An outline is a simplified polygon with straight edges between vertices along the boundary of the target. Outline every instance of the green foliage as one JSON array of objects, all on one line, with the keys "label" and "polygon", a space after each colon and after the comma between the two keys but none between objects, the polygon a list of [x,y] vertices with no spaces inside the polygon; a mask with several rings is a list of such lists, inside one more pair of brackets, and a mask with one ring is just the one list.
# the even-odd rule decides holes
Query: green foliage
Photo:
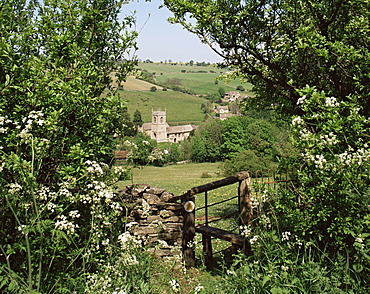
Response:
[{"label": "green foliage", "polygon": [[[291,151],[290,145],[288,141],[288,137],[283,135],[285,132],[265,120],[261,120],[243,116],[234,116],[223,121],[210,119],[203,122],[190,138],[181,143],[184,154],[190,154],[190,159],[196,162],[212,162],[235,158],[224,165],[227,174],[235,170],[239,167],[244,166],[243,171],[248,165],[254,173],[258,169],[265,170],[273,166],[272,162],[277,160],[282,156],[287,156]],[[239,153],[249,150],[251,151],[246,153],[251,160],[257,160],[258,163],[251,162],[243,164],[237,164],[237,160],[246,156]]]},{"label": "green foliage", "polygon": [[232,158],[225,161],[222,166],[222,170],[225,176],[229,176],[241,171],[250,171],[254,176],[257,171],[261,171],[263,175],[267,175],[268,169],[272,169],[276,168],[276,164],[273,164],[271,161],[264,157],[260,157],[255,154],[257,153],[252,150],[245,150]]},{"label": "green foliage", "polygon": [[159,157],[151,156],[151,155],[157,144],[155,140],[153,140],[147,135],[139,131],[136,136],[131,139],[133,140],[125,140],[124,144],[127,150],[130,150],[129,154],[127,159],[130,164],[135,165],[145,165],[152,161],[157,160],[155,159],[160,159],[161,154],[155,154]]},{"label": "green foliage", "polygon": [[222,98],[223,97],[225,96],[225,89],[221,87],[218,89],[218,92]]},{"label": "green foliage", "polygon": [[157,88],[154,86],[153,85],[150,89],[151,92],[153,92],[157,91]]},{"label": "green foliage", "polygon": [[[122,81],[137,63],[123,58],[135,45],[136,32],[125,30],[134,23],[133,17],[125,17],[122,22],[117,21],[122,2],[113,0],[85,1],[26,1],[8,0],[0,3],[0,90],[2,98],[0,102],[0,202],[0,261],[1,291],[17,293],[63,293],[81,288],[86,272],[94,272],[97,261],[102,259],[109,248],[105,240],[116,241],[122,222],[119,216],[124,210],[113,192],[116,182],[128,177],[128,170],[114,169],[109,166],[115,146],[113,135],[122,133],[127,113],[124,105],[111,87],[111,73],[115,71],[118,81]],[[101,95],[107,89],[107,95]]]},{"label": "green foliage", "polygon": [[143,123],[141,114],[139,110],[136,110],[133,116],[133,120],[132,121],[135,126],[142,126]]},{"label": "green foliage", "polygon": [[202,123],[198,129],[195,132],[194,136],[190,138],[191,144],[191,159],[196,162],[212,162],[219,161],[222,156],[220,147],[222,143],[222,134],[223,130],[221,121],[216,121],[209,119]]},{"label": "green foliage", "polygon": [[361,110],[354,97],[348,97],[349,102],[338,102],[336,98],[318,91],[313,87],[306,87],[302,92],[302,97],[298,102],[305,115],[296,117],[292,120],[295,145],[301,152],[296,164],[299,170],[299,175],[300,186],[298,191],[300,195],[300,214],[294,217],[304,236],[317,238],[322,247],[329,243],[331,250],[343,250],[353,246],[356,237],[370,233],[365,224],[369,214],[368,202],[369,203],[368,187],[370,183],[369,171],[370,153],[368,140],[369,132],[369,119],[360,114]]},{"label": "green foliage", "polygon": [[223,66],[235,69],[226,74],[226,78],[242,77],[254,85],[253,90],[257,95],[245,106],[254,108],[258,107],[271,108],[271,104],[284,113],[300,113],[300,109],[295,106],[300,96],[298,90],[307,85],[315,85],[319,91],[324,91],[340,100],[346,101],[349,93],[355,96],[364,113],[368,113],[370,108],[369,97],[369,42],[370,12],[368,2],[360,0],[346,1],[327,1],[323,2],[287,0],[281,1],[242,1],[238,0],[224,1],[210,1],[173,0],[164,2],[167,8],[175,15],[169,20],[173,23],[178,23],[191,32],[197,35],[205,43],[209,45],[224,58]]}]

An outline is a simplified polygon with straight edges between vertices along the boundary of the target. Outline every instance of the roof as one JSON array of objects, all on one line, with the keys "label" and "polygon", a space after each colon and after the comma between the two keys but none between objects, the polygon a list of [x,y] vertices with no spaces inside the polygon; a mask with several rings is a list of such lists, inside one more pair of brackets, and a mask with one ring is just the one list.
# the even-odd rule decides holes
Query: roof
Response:
[{"label": "roof", "polygon": [[145,130],[151,130],[152,123],[143,123],[142,125],[142,129]]},{"label": "roof", "polygon": [[168,134],[175,133],[179,133],[190,132],[195,129],[195,127],[191,125],[180,125],[178,126],[172,126],[167,128],[167,132]]}]

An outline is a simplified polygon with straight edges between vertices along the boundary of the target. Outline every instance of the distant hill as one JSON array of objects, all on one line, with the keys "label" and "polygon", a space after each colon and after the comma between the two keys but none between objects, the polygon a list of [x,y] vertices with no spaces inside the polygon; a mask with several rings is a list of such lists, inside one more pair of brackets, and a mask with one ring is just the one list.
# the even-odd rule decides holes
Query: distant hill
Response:
[{"label": "distant hill", "polygon": [[[144,122],[150,122],[152,108],[156,109],[159,107],[167,109],[167,122],[185,123],[198,122],[204,119],[205,113],[200,109],[200,105],[208,101],[204,97],[213,95],[218,92],[219,88],[223,88],[226,92],[235,91],[238,86],[242,86],[245,90],[240,94],[253,95],[250,84],[239,81],[232,81],[227,84],[222,81],[216,81],[217,77],[226,72],[226,70],[216,68],[215,66],[202,66],[168,63],[139,63],[138,68],[138,74],[143,70],[153,75],[155,82],[163,85],[170,79],[177,78],[180,82],[182,87],[191,90],[195,95],[191,95],[169,90],[162,91],[162,86],[138,79],[133,76],[128,77],[126,82],[121,85],[120,93],[123,99],[128,101],[128,110],[131,116],[137,108],[141,113]],[[154,92],[149,91],[153,86],[158,89]]]}]

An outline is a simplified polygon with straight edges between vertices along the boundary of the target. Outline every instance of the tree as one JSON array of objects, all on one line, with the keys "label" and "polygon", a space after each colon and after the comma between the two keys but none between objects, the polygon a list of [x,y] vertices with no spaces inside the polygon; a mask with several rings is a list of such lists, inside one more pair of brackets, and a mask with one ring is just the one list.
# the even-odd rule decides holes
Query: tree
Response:
[{"label": "tree", "polygon": [[217,1],[166,0],[165,5],[173,12],[172,23],[179,23],[206,43],[224,59],[222,66],[235,68],[230,77],[242,77],[254,85],[255,98],[248,102],[251,107],[270,108],[272,103],[278,110],[288,113],[301,113],[301,109],[296,105],[300,95],[298,91],[308,85],[344,101],[348,100],[348,95],[355,96],[359,104],[363,108],[362,113],[368,113],[370,109],[369,97],[370,81],[370,56],[369,47],[370,11],[368,2],[359,0],[345,1],[336,0],[330,1],[298,1],[294,0],[242,1],[237,0]]},{"label": "tree", "polygon": [[208,119],[200,125],[200,126],[195,132],[193,137],[191,137],[192,148],[191,155],[191,160],[199,162],[214,162],[220,160],[222,157],[221,151],[222,139],[222,125],[221,121],[216,120]]},{"label": "tree", "polygon": [[94,271],[102,258],[110,249],[102,245],[102,240],[116,240],[123,223],[119,219],[123,207],[115,200],[111,187],[122,176],[109,166],[115,146],[113,137],[124,123],[126,107],[112,86],[112,74],[116,75],[119,84],[135,66],[135,60],[128,60],[127,56],[136,45],[137,32],[125,30],[134,24],[133,17],[127,17],[121,22],[118,17],[122,2],[117,0],[47,0],[41,1],[7,0],[0,3],[0,169],[0,260],[1,292],[45,293],[75,290],[74,286],[82,283],[88,273],[87,269]]},{"label": "tree", "polygon": [[220,95],[222,99],[225,95],[225,93],[226,93],[224,88],[223,87],[219,87],[218,92]]},{"label": "tree", "polygon": [[136,110],[133,116],[133,124],[136,126],[142,126],[143,123],[141,114],[139,110]]},{"label": "tree", "polygon": [[[135,32],[124,34],[125,27],[133,22],[133,18],[126,18],[121,24],[117,18],[120,6],[118,1],[95,1],[91,6],[90,1],[82,0],[75,3],[68,1],[48,1],[44,3],[33,1],[16,1],[11,0],[2,2],[0,11],[2,22],[1,29],[0,89],[2,97],[0,104],[0,115],[9,121],[21,121],[35,111],[42,116],[43,123],[32,127],[21,122],[18,128],[9,129],[1,139],[4,153],[17,152],[26,154],[30,151],[19,142],[15,142],[16,132],[20,129],[32,131],[34,136],[39,135],[50,142],[47,158],[41,159],[45,166],[45,177],[39,177],[47,182],[61,173],[69,173],[68,164],[80,161],[75,155],[75,147],[80,149],[80,156],[87,158],[92,157],[109,163],[114,146],[112,134],[118,131],[118,126],[123,124],[121,114],[122,110],[126,107],[111,87],[111,73],[116,72],[118,80],[123,80],[136,63],[125,59],[125,53],[135,45]],[[106,46],[110,42],[115,45]]]},{"label": "tree", "polygon": [[153,92],[157,91],[157,88],[155,86],[151,86],[153,87],[150,87],[150,91]]}]

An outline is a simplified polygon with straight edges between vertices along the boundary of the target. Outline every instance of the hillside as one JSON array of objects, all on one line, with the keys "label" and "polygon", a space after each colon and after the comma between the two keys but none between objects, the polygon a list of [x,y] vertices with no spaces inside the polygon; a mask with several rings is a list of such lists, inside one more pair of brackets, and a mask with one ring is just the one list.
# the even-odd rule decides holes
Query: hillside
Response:
[{"label": "hillside", "polygon": [[173,91],[158,91],[154,92],[146,91],[119,91],[122,98],[128,102],[128,111],[131,116],[138,108],[142,116],[142,120],[145,122],[151,122],[151,111],[160,107],[167,110],[167,122],[172,123],[198,123],[203,120],[205,115],[200,108],[201,104],[206,102],[206,99],[195,96]]},{"label": "hillside", "polygon": [[[204,119],[205,115],[200,106],[209,100],[196,96],[173,91],[162,91],[162,87],[152,83],[135,78],[135,76],[129,76],[126,82],[122,83],[119,93],[128,104],[128,111],[131,116],[137,109],[141,112],[143,121],[146,122],[151,122],[151,111],[160,107],[167,110],[167,121],[170,123],[198,123]],[[216,78],[223,74],[226,70],[219,69],[214,66],[201,66],[180,64],[158,63],[139,63],[138,68],[138,74],[143,70],[148,72],[153,75],[155,81],[161,84],[165,84],[168,79],[176,79],[180,80],[181,86],[200,96],[210,96],[218,92],[219,88],[223,88],[225,92],[235,91],[238,86],[243,86],[246,90],[241,93],[245,95],[253,95],[250,84],[245,83],[235,80],[227,84],[221,80],[216,82]],[[157,91],[151,92],[150,90],[153,86],[157,88]]]}]

